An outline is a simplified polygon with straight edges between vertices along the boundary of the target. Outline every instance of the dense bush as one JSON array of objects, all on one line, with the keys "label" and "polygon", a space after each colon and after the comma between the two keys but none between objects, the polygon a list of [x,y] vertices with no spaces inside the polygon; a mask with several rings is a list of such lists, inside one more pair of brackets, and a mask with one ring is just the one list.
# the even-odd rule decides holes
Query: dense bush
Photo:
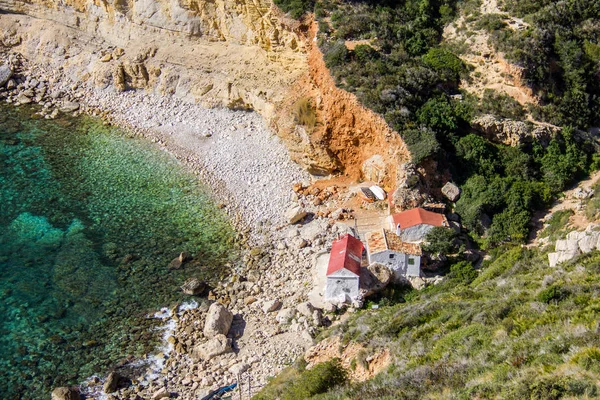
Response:
[{"label": "dense bush", "polygon": [[600,64],[598,42],[600,27],[600,2],[595,0],[539,1],[504,0],[504,8],[512,14],[524,17],[531,24],[524,30],[503,29],[495,31],[491,38],[499,50],[504,51],[509,59],[523,66],[526,80],[535,90],[545,104],[537,115],[560,125],[572,125],[583,128],[600,124],[600,114],[592,111],[600,108]]},{"label": "dense bush", "polygon": [[475,280],[478,276],[478,272],[474,269],[472,263],[465,261],[461,261],[451,266],[450,271],[450,278],[456,281],[464,284],[468,284]]},{"label": "dense bush", "polygon": [[314,0],[274,0],[274,3],[285,12],[290,14],[291,17],[297,19],[307,12],[311,10],[315,5]]},{"label": "dense bush", "polygon": [[346,382],[347,378],[347,371],[341,366],[339,358],[333,360],[317,364],[312,369],[304,369],[295,367],[291,367],[283,378],[275,385],[268,386],[256,395],[253,399],[263,400],[277,398],[284,400],[304,400],[325,392],[333,388]]},{"label": "dense bush", "polygon": [[460,249],[456,239],[457,237],[456,231],[445,227],[435,227],[427,233],[423,247],[423,250],[428,253],[443,256],[456,253]]}]

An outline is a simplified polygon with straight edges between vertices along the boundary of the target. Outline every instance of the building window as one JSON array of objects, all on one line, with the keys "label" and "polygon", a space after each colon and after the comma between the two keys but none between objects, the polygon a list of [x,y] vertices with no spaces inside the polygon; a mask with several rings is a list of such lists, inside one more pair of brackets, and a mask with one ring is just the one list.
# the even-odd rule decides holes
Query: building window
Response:
[{"label": "building window", "polygon": [[389,254],[389,258],[392,259],[394,259],[394,254]]},{"label": "building window", "polygon": [[415,259],[413,258],[409,258],[408,261],[408,265],[414,265],[415,263]]}]

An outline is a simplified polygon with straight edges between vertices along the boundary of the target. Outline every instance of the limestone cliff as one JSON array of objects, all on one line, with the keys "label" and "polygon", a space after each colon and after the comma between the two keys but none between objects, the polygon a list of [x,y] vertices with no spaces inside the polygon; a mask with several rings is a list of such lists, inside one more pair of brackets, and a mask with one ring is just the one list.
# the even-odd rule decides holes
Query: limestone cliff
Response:
[{"label": "limestone cliff", "polygon": [[[0,19],[0,39],[2,45],[22,54],[35,66],[43,69],[57,81],[68,80],[73,86],[123,91],[139,89],[201,103],[209,107],[219,106],[256,110],[269,122],[288,145],[293,158],[314,174],[344,173],[355,179],[374,180],[394,188],[397,166],[411,158],[398,134],[391,130],[382,117],[363,107],[354,95],[337,88],[325,65],[319,47],[311,40],[316,33],[316,23],[312,23],[308,33],[299,22],[286,19],[270,0],[41,0],[0,0],[0,9],[5,12]],[[293,105],[302,97],[311,98],[315,109],[317,125],[311,129],[298,125],[293,116]]]},{"label": "limestone cliff", "polygon": [[307,69],[302,44],[291,23],[287,24],[269,0],[250,0],[244,1],[222,0],[213,1],[127,0],[104,1],[100,0],[36,0],[32,1],[0,0],[0,9],[6,12],[0,20],[1,39],[4,45],[13,47],[34,63],[67,76],[78,84],[92,84],[98,88],[113,85],[119,90],[143,88],[147,90],[176,96],[192,102],[201,102],[209,106],[225,106],[255,109],[269,119],[275,105],[284,98],[290,85]]}]

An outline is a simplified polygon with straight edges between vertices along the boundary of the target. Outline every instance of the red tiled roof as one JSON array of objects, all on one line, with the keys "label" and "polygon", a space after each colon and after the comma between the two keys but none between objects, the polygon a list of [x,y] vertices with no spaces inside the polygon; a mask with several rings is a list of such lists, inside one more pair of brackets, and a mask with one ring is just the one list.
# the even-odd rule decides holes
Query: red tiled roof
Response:
[{"label": "red tiled roof", "polygon": [[444,215],[428,211],[421,208],[415,208],[410,210],[392,215],[394,226],[400,224],[400,229],[404,229],[421,224],[425,224],[435,226],[446,226],[446,219]]},{"label": "red tiled roof", "polygon": [[328,266],[326,275],[329,275],[341,269],[346,269],[357,275],[360,275],[360,269],[363,249],[364,249],[363,243],[359,240],[348,234],[346,234],[338,240],[333,242]]}]

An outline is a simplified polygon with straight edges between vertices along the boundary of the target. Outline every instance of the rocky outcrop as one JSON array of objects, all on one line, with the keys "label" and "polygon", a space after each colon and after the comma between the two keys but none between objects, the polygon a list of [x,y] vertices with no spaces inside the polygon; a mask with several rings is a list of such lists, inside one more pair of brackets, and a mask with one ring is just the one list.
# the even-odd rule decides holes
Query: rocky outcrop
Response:
[{"label": "rocky outcrop", "polygon": [[549,253],[548,256],[550,266],[554,267],[563,262],[571,260],[581,254],[586,254],[596,249],[600,250],[600,224],[589,224],[585,231],[576,231],[570,232],[564,240],[557,240],[555,246],[555,252]]},{"label": "rocky outcrop", "polygon": [[389,284],[392,279],[393,275],[392,271],[385,265],[377,263],[373,263],[366,268],[361,268],[360,283],[360,287],[363,297],[368,297],[383,290]]},{"label": "rocky outcrop", "polygon": [[529,143],[537,141],[545,145],[560,131],[560,128],[555,126],[546,124],[542,125],[534,125],[519,121],[498,118],[492,115],[483,115],[474,119],[471,124],[473,128],[481,133],[488,139],[493,142],[513,146],[517,146],[523,143]]},{"label": "rocky outcrop", "polygon": [[371,378],[386,368],[391,363],[391,357],[388,349],[367,349],[357,342],[351,342],[347,345],[343,345],[340,336],[333,336],[322,341],[307,351],[305,355],[305,359],[308,363],[307,369],[317,364],[328,361],[335,358],[339,358],[343,367],[348,371],[350,379],[354,381],[364,381]]},{"label": "rocky outcrop", "polygon": [[[299,99],[308,98],[312,101],[317,122],[314,128],[298,127],[293,120],[286,119],[282,112],[274,122],[290,149],[292,158],[308,168],[309,172],[325,175],[334,172],[341,172],[356,179],[364,178],[363,164],[377,154],[382,159],[377,161],[384,167],[375,181],[395,187],[396,166],[410,159],[410,155],[399,134],[391,129],[381,116],[362,106],[355,95],[338,88],[323,60],[323,56],[317,44],[317,40],[309,40],[310,46],[308,53],[309,74],[295,86],[294,94],[284,105],[284,110],[290,110]],[[317,23],[312,23],[309,38],[314,39],[317,31]],[[368,175],[374,175],[374,171],[367,166]]]},{"label": "rocky outcrop", "polygon": [[44,1],[3,0],[0,4],[4,12],[0,24],[0,38],[5,46],[10,46],[34,63],[46,67],[57,75],[63,74],[78,84],[120,90],[141,89],[155,93],[172,95],[191,102],[200,102],[209,106],[222,106],[257,110],[268,119],[272,117],[275,106],[283,100],[291,86],[306,70],[303,42],[296,32],[295,23],[286,21],[269,0],[245,1],[221,0],[211,3],[188,0],[173,2],[165,0],[143,0],[136,2],[109,2],[99,3],[92,0]]},{"label": "rocky outcrop", "polygon": [[451,182],[447,182],[442,188],[441,191],[444,196],[449,200],[452,202],[456,202],[460,198],[461,190],[458,186]]}]

